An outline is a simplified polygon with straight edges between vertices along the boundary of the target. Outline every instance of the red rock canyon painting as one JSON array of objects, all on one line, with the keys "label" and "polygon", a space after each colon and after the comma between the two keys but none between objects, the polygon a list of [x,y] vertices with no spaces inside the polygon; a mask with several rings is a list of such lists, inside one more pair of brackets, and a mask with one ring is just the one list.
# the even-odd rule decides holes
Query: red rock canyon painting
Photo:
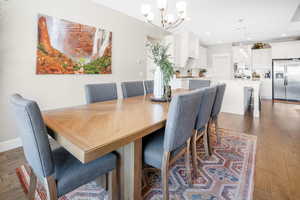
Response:
[{"label": "red rock canyon painting", "polygon": [[86,25],[84,25],[44,15],[38,15],[38,33],[37,56],[37,60],[36,73],[39,74],[112,74],[112,64],[111,60],[112,56],[112,32]]}]

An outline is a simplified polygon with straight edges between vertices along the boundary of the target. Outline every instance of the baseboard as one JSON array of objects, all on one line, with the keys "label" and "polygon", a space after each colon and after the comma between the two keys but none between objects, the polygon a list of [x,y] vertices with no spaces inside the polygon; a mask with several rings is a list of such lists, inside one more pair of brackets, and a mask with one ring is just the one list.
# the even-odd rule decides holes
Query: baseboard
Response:
[{"label": "baseboard", "polygon": [[9,150],[22,146],[22,143],[20,138],[16,138],[14,139],[2,142],[0,142],[0,152],[8,151]]},{"label": "baseboard", "polygon": [[263,100],[272,100],[272,97],[264,96],[259,97]]}]

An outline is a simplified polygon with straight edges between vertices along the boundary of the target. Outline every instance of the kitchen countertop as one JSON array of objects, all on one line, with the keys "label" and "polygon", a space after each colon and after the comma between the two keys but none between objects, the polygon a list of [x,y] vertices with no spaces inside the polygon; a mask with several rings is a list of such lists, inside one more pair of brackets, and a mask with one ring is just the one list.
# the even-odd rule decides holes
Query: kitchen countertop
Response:
[{"label": "kitchen countertop", "polygon": [[185,75],[187,76],[176,76],[177,79],[186,78],[201,78],[203,77],[189,75]]},{"label": "kitchen countertop", "polygon": [[210,76],[202,77],[194,77],[189,76],[184,78],[175,78],[171,82],[171,86],[173,89],[182,88],[189,89],[189,80],[193,80],[197,79],[204,80],[211,80],[212,84],[222,83],[226,83],[226,89],[223,101],[223,105],[221,111],[235,114],[244,115],[245,111],[245,106],[244,101],[246,97],[244,93],[246,87],[250,87],[253,88],[253,102],[254,106],[253,115],[258,118],[260,114],[259,109],[259,104],[260,90],[262,81],[258,80],[257,81],[249,80],[240,80],[232,79],[228,80],[222,79],[216,79]]},{"label": "kitchen countertop", "polygon": [[202,77],[196,76],[191,76],[187,75],[185,76],[179,76],[175,77],[174,75],[174,79],[181,79],[185,80],[194,79],[205,79],[203,80],[207,79],[211,79],[211,77],[206,76]]}]

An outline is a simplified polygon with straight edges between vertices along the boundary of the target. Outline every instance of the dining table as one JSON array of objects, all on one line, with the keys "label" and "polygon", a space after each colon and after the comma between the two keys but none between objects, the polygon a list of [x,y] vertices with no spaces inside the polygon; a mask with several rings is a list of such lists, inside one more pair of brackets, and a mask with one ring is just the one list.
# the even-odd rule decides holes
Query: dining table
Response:
[{"label": "dining table", "polygon": [[[166,123],[168,112],[170,102],[155,102],[151,100],[152,93],[147,95],[107,101],[71,107],[43,111],[42,115],[46,125],[52,133],[51,135],[57,142],[61,146],[69,152],[81,162],[86,163],[90,162],[112,151],[116,151],[119,155],[118,170],[120,194],[120,199],[125,200],[137,200],[142,199],[142,138],[150,134],[155,134],[155,131],[164,127]],[[173,95],[188,92],[188,90],[182,89],[172,91]]]}]

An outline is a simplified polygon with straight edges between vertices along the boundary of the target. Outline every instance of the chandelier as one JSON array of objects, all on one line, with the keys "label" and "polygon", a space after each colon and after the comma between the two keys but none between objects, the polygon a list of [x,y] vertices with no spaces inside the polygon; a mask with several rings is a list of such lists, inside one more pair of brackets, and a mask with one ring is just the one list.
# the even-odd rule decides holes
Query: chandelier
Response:
[{"label": "chandelier", "polygon": [[[160,14],[160,17],[161,27],[166,30],[173,30],[181,25],[184,21],[188,19],[186,13],[186,2],[184,1],[180,1],[176,3],[177,14],[176,18],[174,14],[168,13],[168,0],[157,0],[157,6],[159,10]],[[151,10],[151,6],[148,4],[142,4],[141,8],[141,12],[142,14],[145,18],[146,22],[151,24],[154,25],[153,22],[154,18],[154,14]]]}]

